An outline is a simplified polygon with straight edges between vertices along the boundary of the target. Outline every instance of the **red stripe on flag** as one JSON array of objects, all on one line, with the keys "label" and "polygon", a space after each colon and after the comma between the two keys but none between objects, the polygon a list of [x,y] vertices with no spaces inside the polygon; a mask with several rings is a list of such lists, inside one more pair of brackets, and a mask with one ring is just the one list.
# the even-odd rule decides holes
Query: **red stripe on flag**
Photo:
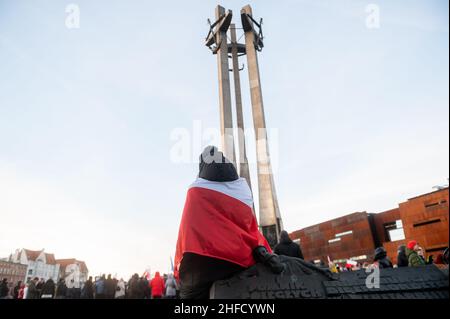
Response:
[{"label": "red stripe on flag", "polygon": [[198,187],[191,187],[188,192],[179,231],[175,261],[175,272],[177,273],[184,253],[189,252],[225,260],[246,267],[252,266],[255,262],[252,255],[253,249],[259,245],[266,246],[271,253],[269,245],[258,229],[257,221],[250,206],[235,198],[214,190]]}]

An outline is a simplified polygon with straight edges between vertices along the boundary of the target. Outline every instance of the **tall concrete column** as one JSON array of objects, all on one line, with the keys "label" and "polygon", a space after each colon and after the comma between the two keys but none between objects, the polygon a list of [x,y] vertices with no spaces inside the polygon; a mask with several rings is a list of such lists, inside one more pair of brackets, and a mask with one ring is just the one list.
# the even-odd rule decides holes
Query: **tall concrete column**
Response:
[{"label": "tall concrete column", "polygon": [[282,223],[273,178],[268,145],[262,93],[258,62],[257,53],[255,45],[257,38],[253,22],[248,16],[252,17],[252,8],[248,5],[241,10],[241,15],[243,26],[245,33],[245,40],[249,78],[251,94],[252,111],[253,117],[256,140],[257,156],[257,167],[259,195],[259,224],[264,235],[272,247],[278,242],[280,233],[282,229]]},{"label": "tall concrete column", "polygon": [[238,47],[235,24],[230,24],[231,46],[231,52],[233,69],[235,100],[236,113],[238,132],[238,137],[239,159],[237,162],[240,176],[246,179],[251,189],[251,184],[250,177],[249,168],[246,151],[244,128],[244,123],[242,105],[241,89],[240,78],[240,74],[238,54]]},{"label": "tall concrete column", "polygon": [[[235,159],[234,140],[232,115],[230,82],[228,58],[227,28],[222,28],[222,23],[219,23],[216,28],[216,42],[218,46],[217,56],[218,64],[219,90],[220,119],[221,127],[221,131],[222,151],[227,158],[234,163],[236,163]],[[225,9],[217,5],[215,14],[217,21],[225,15]]]}]

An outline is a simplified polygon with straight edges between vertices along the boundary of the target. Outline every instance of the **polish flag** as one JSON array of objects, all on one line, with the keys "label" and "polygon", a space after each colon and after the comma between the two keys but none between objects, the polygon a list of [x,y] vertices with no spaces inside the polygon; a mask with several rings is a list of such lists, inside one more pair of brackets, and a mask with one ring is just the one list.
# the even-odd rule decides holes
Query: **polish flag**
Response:
[{"label": "polish flag", "polygon": [[228,182],[216,182],[198,178],[189,188],[180,225],[175,257],[175,276],[178,277],[178,272],[184,253],[188,252],[224,260],[237,264],[243,267],[249,267],[255,264],[252,252],[256,246],[265,246],[271,252],[270,247],[264,237],[259,231],[256,218],[253,212],[253,201],[251,191],[245,179],[241,178]]},{"label": "polish flag", "polygon": [[346,265],[345,267],[347,268],[351,268],[355,266],[357,266],[357,262],[352,260],[347,260]]}]

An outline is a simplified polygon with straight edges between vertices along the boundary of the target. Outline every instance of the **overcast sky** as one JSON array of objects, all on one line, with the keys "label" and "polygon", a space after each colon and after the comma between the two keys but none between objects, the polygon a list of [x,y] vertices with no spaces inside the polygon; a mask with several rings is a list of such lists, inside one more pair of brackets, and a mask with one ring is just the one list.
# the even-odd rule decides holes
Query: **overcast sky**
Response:
[{"label": "overcast sky", "polygon": [[[219,127],[217,73],[216,58],[203,44],[208,29],[206,18],[214,18],[215,1],[119,1],[105,0],[73,1],[80,9],[80,28],[68,28],[66,8],[70,1],[34,0],[0,0],[0,257],[6,257],[17,248],[44,249],[60,258],[74,257],[86,261],[92,275],[104,272],[126,277],[150,266],[152,271],[167,272],[174,254],[178,228],[187,188],[197,174],[197,163],[176,163],[171,155],[175,143],[173,133],[183,128],[192,133],[191,157],[197,157],[200,148],[210,142],[194,134],[194,127],[201,125],[202,131]],[[265,46],[259,57],[267,125],[276,135],[270,146],[277,159],[274,178],[285,229],[292,231],[356,211],[379,212],[393,208],[410,197],[431,191],[434,185],[446,184],[449,173],[449,36],[448,1],[293,1],[271,1],[251,1],[255,17],[264,17]],[[252,127],[247,68],[241,74],[246,127]],[[376,3],[380,11],[380,28],[367,28],[368,3]],[[248,1],[226,1],[226,7],[235,11],[235,23],[240,24],[237,13]],[[251,165],[253,188],[256,189],[255,165]],[[254,158],[255,149],[249,148],[249,157]]]}]

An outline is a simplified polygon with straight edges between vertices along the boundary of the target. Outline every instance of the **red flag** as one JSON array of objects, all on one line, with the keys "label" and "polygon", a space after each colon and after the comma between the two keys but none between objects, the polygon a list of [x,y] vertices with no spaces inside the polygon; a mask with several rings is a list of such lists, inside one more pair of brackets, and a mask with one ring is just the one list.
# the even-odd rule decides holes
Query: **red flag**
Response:
[{"label": "red flag", "polygon": [[251,253],[256,246],[265,246],[270,253],[270,247],[263,235],[259,232],[257,222],[252,210],[253,202],[250,189],[245,179],[241,178],[237,180],[228,182],[214,182],[199,178],[189,188],[179,230],[175,259],[174,275],[178,278],[178,272],[184,253],[188,252],[220,259],[234,263],[244,267],[249,267],[256,263]]}]

